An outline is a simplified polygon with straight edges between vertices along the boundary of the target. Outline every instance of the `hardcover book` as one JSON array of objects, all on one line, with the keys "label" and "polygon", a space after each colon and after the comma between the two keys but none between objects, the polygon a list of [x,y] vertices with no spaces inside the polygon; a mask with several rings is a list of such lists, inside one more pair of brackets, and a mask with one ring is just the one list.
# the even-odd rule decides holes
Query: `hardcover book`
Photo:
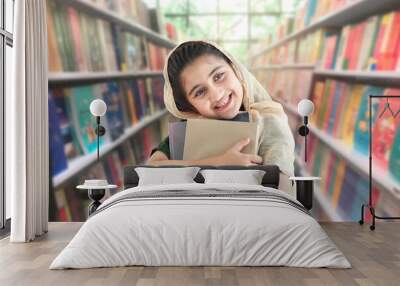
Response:
[{"label": "hardcover book", "polygon": [[170,155],[172,160],[183,160],[183,153],[185,140],[186,126],[187,121],[182,121],[184,122],[178,122],[170,123],[169,126],[169,135]]},{"label": "hardcover book", "polygon": [[346,172],[346,164],[344,160],[339,160],[339,161],[336,172],[334,185],[333,188],[334,188],[332,198],[332,203],[334,208],[336,209],[339,203],[339,198],[340,200],[341,193],[343,190],[342,186],[343,184],[343,179]]},{"label": "hardcover book", "polygon": [[57,116],[56,106],[52,94],[50,90],[49,93],[48,103],[49,109],[49,149],[51,157],[51,176],[54,176],[64,170],[68,168],[67,160],[64,148],[64,142],[59,120]]},{"label": "hardcover book", "polygon": [[242,149],[241,153],[252,154],[257,154],[258,138],[258,124],[255,122],[237,122],[216,120],[204,119],[192,119],[187,121],[183,159],[186,160],[197,160],[219,155],[223,153],[239,141],[246,138],[250,138],[250,143]]},{"label": "hardcover book", "polygon": [[[207,156],[205,158],[211,156],[210,153],[215,154],[222,149],[221,153],[241,139],[246,138],[246,133],[250,139],[251,137],[253,142],[257,142],[257,133],[254,127],[255,123],[250,123],[249,112],[241,112],[234,118],[230,120],[221,120],[199,119],[170,123],[169,126],[169,139],[171,160],[192,160],[191,158],[204,158],[202,156]],[[252,148],[244,149],[244,152],[251,152],[255,154],[257,152],[255,143]],[[200,151],[198,146],[207,146]],[[242,128],[243,131],[236,130],[235,128]],[[230,133],[228,137],[225,136],[226,133]],[[221,141],[225,141],[221,145]],[[252,141],[249,145],[253,145]],[[255,134],[248,134],[252,132]],[[227,147],[224,145],[230,145]]]},{"label": "hardcover book", "polygon": [[77,130],[75,129],[73,124],[72,115],[68,101],[68,97],[72,96],[70,90],[71,89],[66,89],[57,88],[49,90],[49,95],[52,94],[56,108],[56,112],[60,125],[61,132],[63,139],[63,144],[66,157],[70,159],[80,155],[84,153],[84,152],[80,145],[77,134]]},{"label": "hardcover book", "polygon": [[102,95],[104,100],[107,105],[107,109],[106,116],[109,129],[108,131],[113,141],[120,137],[124,132],[124,118],[121,102],[120,88],[116,82],[110,82],[103,86],[106,88],[102,91]]},{"label": "hardcover book", "polygon": [[351,99],[348,104],[347,109],[344,115],[342,134],[343,142],[350,147],[353,146],[353,141],[356,119],[360,105],[363,94],[365,90],[365,86],[357,84],[352,86],[351,91]]},{"label": "hardcover book", "polygon": [[[97,151],[97,137],[95,133],[96,123],[90,111],[89,107],[91,102],[96,98],[93,93],[93,86],[82,86],[71,89],[71,95],[67,96],[71,114],[73,125],[78,134],[78,139],[85,154],[91,153]],[[99,142],[100,146],[104,144],[104,139],[100,138]]]}]

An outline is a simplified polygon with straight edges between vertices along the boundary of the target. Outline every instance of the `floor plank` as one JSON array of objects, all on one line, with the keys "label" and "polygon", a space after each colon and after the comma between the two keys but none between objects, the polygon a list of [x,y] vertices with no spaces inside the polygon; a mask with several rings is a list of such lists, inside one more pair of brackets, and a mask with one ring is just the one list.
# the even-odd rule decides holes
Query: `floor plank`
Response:
[{"label": "floor plank", "polygon": [[31,243],[10,243],[8,238],[0,240],[0,285],[4,286],[13,285],[65,285],[69,286],[82,285],[125,285],[148,286],[177,286],[184,285],[207,286],[223,285],[236,286],[295,285],[315,286],[320,285],[390,286],[399,285],[398,273],[400,273],[400,222],[379,222],[375,231],[370,231],[367,225],[360,226],[356,223],[320,223],[330,237],[343,252],[352,264],[353,269],[317,269],[282,267],[145,267],[141,266],[76,270],[64,270],[50,271],[48,267],[57,254],[63,249],[79,229],[83,223],[50,223],[48,233]]}]

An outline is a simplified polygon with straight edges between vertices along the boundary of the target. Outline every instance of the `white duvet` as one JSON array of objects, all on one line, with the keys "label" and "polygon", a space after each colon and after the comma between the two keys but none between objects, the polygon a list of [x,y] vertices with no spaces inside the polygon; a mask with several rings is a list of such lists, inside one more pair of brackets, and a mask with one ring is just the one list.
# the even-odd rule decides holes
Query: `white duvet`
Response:
[{"label": "white duvet", "polygon": [[[135,187],[116,194],[105,201],[99,208],[98,212],[86,221],[71,241],[50,265],[50,269],[103,267],[135,265],[156,266],[192,266],[196,265],[233,266],[280,266],[350,268],[350,263],[330,239],[315,219],[295,205],[286,203],[285,200],[300,204],[280,191],[262,186],[230,184],[193,184],[188,184]],[[191,196],[129,199],[130,196],[135,196],[140,192],[163,192],[171,190],[191,191],[199,193],[233,191],[244,193],[248,192],[250,196],[200,197]],[[266,199],[251,196],[251,191],[262,191],[272,198]]]}]

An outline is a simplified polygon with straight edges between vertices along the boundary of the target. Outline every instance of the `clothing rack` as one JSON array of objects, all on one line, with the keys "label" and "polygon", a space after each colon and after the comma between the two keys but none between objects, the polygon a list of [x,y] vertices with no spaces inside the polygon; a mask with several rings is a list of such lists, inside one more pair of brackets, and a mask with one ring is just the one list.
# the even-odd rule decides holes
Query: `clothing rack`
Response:
[{"label": "clothing rack", "polygon": [[388,220],[396,220],[400,219],[400,217],[387,217],[379,216],[375,214],[375,209],[372,204],[372,98],[385,99],[386,97],[387,102],[384,111],[379,115],[378,119],[383,115],[387,108],[388,108],[391,114],[394,118],[399,115],[399,111],[393,112],[388,101],[390,97],[391,98],[399,98],[400,100],[400,95],[369,95],[369,153],[369,204],[362,204],[361,211],[361,218],[359,222],[360,226],[364,224],[364,207],[368,208],[371,214],[372,218],[372,225],[370,225],[370,230],[375,230],[375,219]]}]

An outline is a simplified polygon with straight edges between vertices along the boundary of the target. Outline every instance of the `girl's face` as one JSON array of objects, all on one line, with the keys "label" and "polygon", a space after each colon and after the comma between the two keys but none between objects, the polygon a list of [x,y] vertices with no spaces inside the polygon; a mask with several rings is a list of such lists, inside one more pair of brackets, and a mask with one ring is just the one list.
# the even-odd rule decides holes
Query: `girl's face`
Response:
[{"label": "girl's face", "polygon": [[195,107],[199,114],[207,118],[218,119],[231,119],[237,115],[241,106],[243,98],[243,89],[239,80],[230,65],[222,58],[209,54],[205,54],[196,59],[193,63],[184,68],[181,74],[181,81],[186,96],[189,102]]}]

